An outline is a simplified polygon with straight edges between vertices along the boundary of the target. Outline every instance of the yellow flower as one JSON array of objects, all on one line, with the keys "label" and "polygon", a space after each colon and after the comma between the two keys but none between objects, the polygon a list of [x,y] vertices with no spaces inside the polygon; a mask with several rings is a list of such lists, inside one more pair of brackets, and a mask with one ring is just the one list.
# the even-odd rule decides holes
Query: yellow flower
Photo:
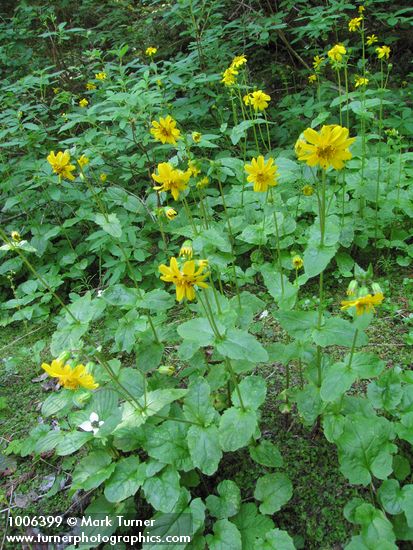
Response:
[{"label": "yellow flower", "polygon": [[358,18],[354,18],[349,21],[348,26],[350,32],[354,32],[358,30],[360,28],[363,17],[356,17]]},{"label": "yellow flower", "polygon": [[18,243],[19,242],[21,241],[21,237],[19,232],[15,231],[12,231],[11,233],[11,237],[13,241]]},{"label": "yellow flower", "polygon": [[253,158],[251,164],[247,164],[244,166],[245,170],[248,174],[247,181],[254,184],[253,188],[255,192],[266,192],[269,186],[271,187],[277,185],[277,177],[278,177],[276,164],[274,163],[274,159],[270,158],[266,162],[261,154],[257,159]]},{"label": "yellow flower", "polygon": [[59,175],[59,178],[64,178],[72,181],[76,178],[72,173],[75,169],[75,165],[70,164],[70,155],[68,151],[63,152],[59,151],[56,156],[54,152],[55,151],[51,151],[47,158],[47,160],[52,167],[54,172]]},{"label": "yellow flower", "polygon": [[179,251],[179,257],[183,257],[189,260],[192,259],[193,253],[192,241],[190,240],[185,240]]},{"label": "yellow flower", "polygon": [[105,182],[107,179],[107,175],[105,173],[101,173],[99,177],[99,178],[102,183],[106,183]]},{"label": "yellow flower", "polygon": [[188,160],[188,171],[190,174],[190,176],[194,176],[194,177],[198,176],[201,172],[200,168],[199,167],[194,161],[190,160],[189,162]]},{"label": "yellow flower", "polygon": [[221,82],[225,84],[225,86],[231,86],[235,84],[236,80],[236,76],[238,75],[238,71],[237,71],[232,67],[230,67],[226,69],[222,75],[223,78],[222,78]]},{"label": "yellow flower", "polygon": [[192,131],[192,139],[195,143],[199,143],[201,139],[202,135],[200,132],[198,132],[194,131],[193,133]]},{"label": "yellow flower", "polygon": [[176,145],[178,139],[180,139],[180,130],[176,126],[176,122],[169,114],[164,118],[160,118],[159,121],[152,121],[152,127],[150,131],[154,138],[164,144],[166,143]]},{"label": "yellow flower", "polygon": [[177,215],[177,212],[172,208],[165,208],[165,214],[168,219],[168,220],[172,221]]},{"label": "yellow flower", "polygon": [[292,262],[293,266],[297,271],[302,268],[304,264],[303,259],[298,255],[296,255],[292,258]]},{"label": "yellow flower", "polygon": [[352,155],[348,148],[355,140],[355,138],[349,138],[349,129],[337,125],[326,125],[321,128],[320,132],[315,131],[314,129],[308,128],[304,131],[303,135],[306,141],[299,139],[296,144],[295,150],[299,160],[304,161],[310,166],[320,165],[325,171],[330,166],[338,170],[344,168],[344,161],[351,159]]},{"label": "yellow flower", "polygon": [[317,75],[315,74],[313,74],[308,77],[308,80],[311,85],[312,84],[316,82],[317,80]]},{"label": "yellow flower", "polygon": [[196,186],[199,190],[200,189],[207,187],[209,184],[209,178],[206,176],[205,176],[197,182]]},{"label": "yellow flower", "polygon": [[155,47],[149,47],[145,50],[145,54],[150,57],[154,56],[157,52],[157,48]]},{"label": "yellow flower", "polygon": [[82,168],[88,164],[89,162],[89,158],[84,155],[83,155],[79,158],[78,163],[81,168]]},{"label": "yellow flower", "polygon": [[107,74],[104,72],[100,72],[95,74],[95,78],[99,80],[105,80],[107,78]]},{"label": "yellow flower", "polygon": [[316,55],[313,59],[313,66],[314,70],[318,70],[322,63],[323,63],[324,59],[325,58],[318,55]]},{"label": "yellow flower", "polygon": [[252,92],[252,93],[248,95],[250,96],[249,103],[254,109],[256,112],[257,110],[261,111],[265,110],[268,106],[268,103],[271,99],[271,97],[267,94],[260,90]]},{"label": "yellow flower", "polygon": [[160,163],[157,168],[158,174],[153,173],[152,177],[154,181],[160,184],[159,186],[155,186],[154,189],[160,192],[163,191],[165,192],[170,191],[174,199],[177,200],[180,193],[186,189],[190,175],[189,173],[176,169],[169,163]]},{"label": "yellow flower", "polygon": [[86,89],[89,91],[95,90],[97,87],[94,83],[90,82],[89,81],[86,85]]},{"label": "yellow flower", "polygon": [[332,61],[337,62],[341,62],[343,58],[344,55],[346,55],[346,49],[342,44],[338,44],[331,48],[328,52],[328,56]]},{"label": "yellow flower", "polygon": [[87,99],[85,98],[84,98],[79,101],[79,105],[82,109],[83,108],[87,107],[89,103]]},{"label": "yellow flower", "polygon": [[362,86],[367,86],[369,79],[360,76],[356,76],[355,81],[355,86],[356,88]]},{"label": "yellow flower", "polygon": [[60,88],[58,87],[53,87],[53,92],[54,94],[58,94],[60,92]]},{"label": "yellow flower", "polygon": [[364,10],[365,12],[365,7],[362,5],[358,7],[358,12],[360,15],[363,14]]},{"label": "yellow flower", "polygon": [[367,36],[366,44],[369,46],[371,46],[377,42],[378,42],[378,38],[377,35],[373,34],[369,36]]},{"label": "yellow flower", "polygon": [[378,59],[389,59],[389,56],[391,51],[390,47],[384,45],[380,47],[375,48],[378,55]]},{"label": "yellow flower", "polygon": [[356,314],[361,315],[367,312],[375,311],[374,306],[381,304],[384,298],[383,293],[378,293],[373,295],[369,294],[366,295],[353,300],[346,300],[341,302],[341,310],[346,310],[352,307],[356,307]]},{"label": "yellow flower", "polygon": [[92,375],[88,373],[86,368],[84,365],[80,364],[73,368],[68,364],[64,365],[64,361],[57,359],[52,361],[51,365],[44,363],[41,366],[50,376],[59,380],[59,384],[65,388],[75,390],[81,387],[91,390],[95,389],[99,386],[95,381]]},{"label": "yellow flower", "polygon": [[247,59],[245,55],[243,53],[242,55],[234,57],[233,61],[231,63],[230,68],[237,69],[247,63]]},{"label": "yellow flower", "polygon": [[181,270],[179,266],[176,257],[171,257],[169,267],[163,264],[159,266],[159,271],[162,273],[161,280],[174,284],[176,288],[176,298],[179,302],[186,298],[190,301],[195,300],[195,286],[203,288],[208,288],[208,285],[203,281],[208,277],[209,273],[204,271],[206,266],[201,266],[196,269],[195,262],[194,260],[184,262]]},{"label": "yellow flower", "polygon": [[310,185],[305,185],[302,189],[304,196],[309,196],[313,195],[314,191],[314,188]]}]

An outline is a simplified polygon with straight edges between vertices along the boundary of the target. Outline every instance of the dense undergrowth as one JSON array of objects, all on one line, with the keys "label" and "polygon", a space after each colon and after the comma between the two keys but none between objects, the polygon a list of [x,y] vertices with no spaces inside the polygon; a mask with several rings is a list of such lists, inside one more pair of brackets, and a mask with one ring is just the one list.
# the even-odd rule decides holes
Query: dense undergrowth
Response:
[{"label": "dense undergrowth", "polygon": [[[157,519],[162,536],[184,530],[193,540],[172,548],[255,550],[304,548],[393,549],[413,541],[413,486],[411,475],[413,432],[413,379],[408,351],[412,344],[410,267],[413,255],[411,235],[413,209],[411,136],[413,128],[408,60],[411,55],[411,9],[378,1],[355,5],[334,1],[323,4],[181,0],[177,2],[89,2],[5,4],[0,33],[3,77],[1,127],[0,323],[3,329],[1,469],[5,480],[1,501],[8,517],[23,507],[31,513],[127,514]],[[179,525],[179,517],[191,514],[192,524]]]}]

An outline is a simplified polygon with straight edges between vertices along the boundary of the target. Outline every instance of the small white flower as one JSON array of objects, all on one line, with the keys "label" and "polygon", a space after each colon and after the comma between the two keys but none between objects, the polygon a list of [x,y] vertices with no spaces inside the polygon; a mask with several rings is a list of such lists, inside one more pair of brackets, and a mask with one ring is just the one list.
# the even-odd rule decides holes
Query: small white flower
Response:
[{"label": "small white flower", "polygon": [[269,313],[268,310],[265,310],[260,314],[259,319],[263,319],[267,317]]},{"label": "small white flower", "polygon": [[94,436],[96,434],[100,428],[104,423],[104,421],[100,421],[99,418],[98,414],[94,412],[92,412],[89,417],[89,420],[84,422],[83,423],[79,425],[79,428],[85,431],[89,432],[93,432]]},{"label": "small white flower", "polygon": [[103,293],[103,290],[98,290],[97,293],[97,297],[101,297]]}]

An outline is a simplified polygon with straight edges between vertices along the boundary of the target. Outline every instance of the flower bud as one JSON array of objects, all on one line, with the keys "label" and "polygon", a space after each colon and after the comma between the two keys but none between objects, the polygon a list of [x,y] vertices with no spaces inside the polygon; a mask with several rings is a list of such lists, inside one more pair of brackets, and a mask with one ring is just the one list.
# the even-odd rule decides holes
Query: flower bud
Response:
[{"label": "flower bud", "polygon": [[378,283],[373,282],[371,285],[372,290],[374,294],[379,294],[379,293],[383,294],[383,291],[381,287]]},{"label": "flower bud", "polygon": [[157,371],[162,375],[171,376],[174,374],[175,370],[176,369],[172,366],[167,366],[163,365],[159,367],[158,367]]},{"label": "flower bud", "polygon": [[368,295],[369,293],[368,287],[364,285],[360,288],[359,293],[359,297],[363,297]]},{"label": "flower bud", "polygon": [[68,351],[65,351],[61,353],[57,359],[57,360],[62,362],[65,363],[67,362],[71,355],[72,354]]},{"label": "flower bud", "polygon": [[357,280],[353,279],[348,286],[347,290],[346,292],[347,296],[355,296],[357,292],[358,288],[358,284]]}]

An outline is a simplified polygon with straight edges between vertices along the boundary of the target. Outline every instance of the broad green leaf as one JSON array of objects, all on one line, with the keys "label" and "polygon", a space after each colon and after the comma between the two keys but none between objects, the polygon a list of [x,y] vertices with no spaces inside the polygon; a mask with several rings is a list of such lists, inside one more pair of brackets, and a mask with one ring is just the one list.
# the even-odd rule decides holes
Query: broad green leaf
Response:
[{"label": "broad green leaf", "polygon": [[306,277],[309,278],[313,277],[324,271],[334,256],[336,252],[336,246],[323,246],[319,245],[317,246],[308,246],[305,251],[303,256],[305,273]]},{"label": "broad green leaf", "polygon": [[48,396],[42,405],[41,413],[46,417],[56,414],[58,412],[64,414],[73,403],[73,392],[69,390],[62,389],[61,391],[52,394]]},{"label": "broad green leaf", "polygon": [[181,324],[177,329],[180,336],[186,340],[196,343],[198,347],[207,346],[213,344],[215,336],[209,322],[206,318],[195,318]]},{"label": "broad green leaf", "polygon": [[336,400],[348,390],[349,390],[354,382],[357,378],[357,374],[352,369],[348,369],[348,365],[344,363],[340,362],[332,365],[328,368],[324,376],[320,390],[320,396],[323,401],[332,402]]},{"label": "broad green leaf", "polygon": [[254,497],[262,503],[259,508],[261,513],[271,515],[278,511],[289,501],[292,496],[292,484],[288,477],[282,473],[277,473],[273,474],[266,474],[258,479],[254,493]]},{"label": "broad green leaf", "polygon": [[105,486],[104,495],[109,502],[119,502],[129,497],[134,495],[144,482],[146,478],[146,464],[140,464],[139,458],[135,456],[129,456],[122,459],[116,463],[115,469],[109,480],[106,481]]},{"label": "broad green leaf", "polygon": [[216,411],[212,405],[210,395],[210,387],[207,381],[202,378],[197,378],[190,383],[187,394],[185,396],[183,408],[185,416],[187,419],[201,424],[207,427],[213,421],[216,415]]},{"label": "broad green leaf", "polygon": [[221,417],[219,428],[219,440],[223,451],[234,451],[248,444],[257,427],[257,417],[255,411],[249,410],[242,411],[240,408],[233,407],[226,410]]},{"label": "broad green leaf", "polygon": [[65,456],[73,453],[78,450],[87,442],[93,439],[93,434],[89,432],[72,431],[64,434],[64,438],[57,444],[56,451],[57,455],[61,456]]},{"label": "broad green leaf", "polygon": [[318,317],[317,312],[309,311],[279,311],[274,315],[284,330],[291,336],[299,339],[300,340],[304,340],[310,331],[317,327]]},{"label": "broad green leaf", "polygon": [[168,466],[162,473],[145,481],[143,487],[146,499],[152,505],[154,509],[165,513],[169,513],[173,511],[174,507],[178,500],[180,493],[179,474],[172,466]]},{"label": "broad green leaf", "polygon": [[393,479],[388,479],[383,481],[377,492],[381,503],[387,513],[394,515],[398,514],[402,512],[403,497],[403,493],[401,489],[397,480]]},{"label": "broad green leaf", "polygon": [[223,339],[217,343],[217,349],[220,354],[231,359],[235,359],[244,360],[256,363],[268,361],[268,355],[262,345],[258,342],[254,336],[245,331],[237,329],[229,329]]},{"label": "broad green leaf", "polygon": [[[265,381],[261,376],[252,375],[244,378],[238,385],[239,391],[241,395],[243,406],[248,409],[256,410],[262,405],[265,400],[267,389]],[[232,394],[232,402],[235,407],[242,407],[239,398],[238,393],[235,389]]]},{"label": "broad green leaf", "polygon": [[[331,317],[326,319],[325,323],[320,330],[316,329],[313,333],[313,339],[316,344],[323,347],[337,345],[351,348],[356,330],[350,322],[344,319],[336,317]],[[356,346],[366,345],[367,341],[367,337],[363,332],[359,331],[357,337]]]},{"label": "broad green leaf", "polygon": [[197,426],[191,426],[188,431],[187,439],[190,455],[194,466],[200,469],[205,475],[213,475],[217,470],[222,456],[222,452],[219,440],[219,433],[218,429],[214,424],[207,427]]},{"label": "broad green leaf", "polygon": [[148,454],[153,458],[163,463],[174,465],[177,469],[187,471],[193,468],[193,464],[189,454],[187,439],[188,425],[181,422],[173,421],[166,421],[154,428],[150,425],[146,426],[145,435],[146,433],[146,440],[144,447]]},{"label": "broad green leaf", "polygon": [[213,527],[213,533],[206,536],[209,550],[242,550],[241,536],[239,531],[235,525],[226,519],[223,519],[216,522]]},{"label": "broad green leaf", "polygon": [[115,469],[115,464],[112,460],[112,456],[105,451],[96,451],[91,453],[81,460],[75,469],[72,476],[72,487],[75,491],[81,489],[87,491],[97,488],[104,481],[110,477]]},{"label": "broad green leaf", "polygon": [[256,541],[263,536],[274,527],[273,521],[267,516],[260,514],[255,504],[252,503],[241,504],[241,509],[237,515],[231,518],[231,520],[238,528],[241,534],[243,550],[253,549]]},{"label": "broad green leaf", "polygon": [[249,452],[252,459],[259,464],[269,467],[279,467],[283,465],[283,460],[279,450],[277,446],[267,440],[263,440],[256,446],[249,446]]},{"label": "broad green leaf", "polygon": [[210,495],[206,498],[206,505],[211,515],[219,519],[229,518],[229,517],[233,516],[239,512],[241,504],[241,495],[239,487],[231,480],[225,480],[220,482],[217,488],[217,491],[220,496]]},{"label": "broad green leaf", "polygon": [[113,237],[117,239],[122,236],[122,228],[119,220],[116,214],[112,213],[105,216],[99,212],[95,217],[95,221],[105,232],[109,234]]},{"label": "broad green leaf", "polygon": [[260,538],[255,544],[253,550],[295,550],[295,546],[292,539],[286,531],[277,528],[270,531],[266,533],[264,538]]}]

